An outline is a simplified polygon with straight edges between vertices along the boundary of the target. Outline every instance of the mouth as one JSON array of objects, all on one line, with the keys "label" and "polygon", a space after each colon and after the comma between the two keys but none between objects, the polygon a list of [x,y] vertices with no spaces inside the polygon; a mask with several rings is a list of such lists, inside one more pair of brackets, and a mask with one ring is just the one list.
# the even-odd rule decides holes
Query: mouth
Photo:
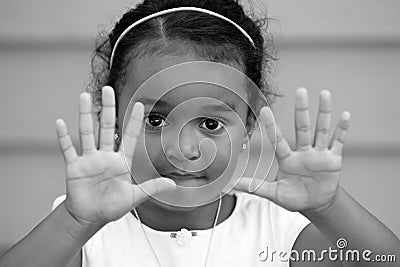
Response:
[{"label": "mouth", "polygon": [[208,183],[208,178],[207,180],[206,176],[194,173],[178,172],[172,172],[168,173],[162,173],[161,176],[164,177],[169,178],[173,180],[179,185],[190,186],[203,185],[207,183]]},{"label": "mouth", "polygon": [[194,174],[196,173],[178,172],[172,172],[168,173],[162,174],[163,177],[166,177],[174,179],[201,179],[201,178],[205,179],[206,177],[202,175]]}]

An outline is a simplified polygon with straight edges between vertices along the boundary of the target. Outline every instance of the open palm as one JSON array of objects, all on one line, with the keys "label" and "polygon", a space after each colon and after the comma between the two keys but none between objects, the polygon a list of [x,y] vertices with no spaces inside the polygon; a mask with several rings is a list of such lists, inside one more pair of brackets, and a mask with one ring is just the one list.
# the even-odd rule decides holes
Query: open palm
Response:
[{"label": "open palm", "polygon": [[[69,136],[64,121],[60,119],[56,121],[56,128],[60,146],[63,152],[66,165],[66,178],[67,196],[65,204],[69,212],[82,223],[103,224],[118,219],[142,202],[150,195],[175,188],[173,181],[162,178],[149,180],[139,185],[132,184],[131,176],[127,163],[132,164],[133,154],[142,125],[144,112],[142,103],[136,103],[132,111],[130,119],[123,136],[124,144],[118,151],[114,151],[115,107],[114,90],[110,87],[104,87],[102,93],[102,109],[100,121],[100,132],[98,149],[95,141],[91,111],[91,96],[87,93],[82,93],[80,97],[80,123],[79,127],[82,150],[82,155],[78,156]],[[129,151],[122,151],[123,147],[129,148]]]},{"label": "open palm", "polygon": [[348,129],[350,115],[347,111],[343,113],[333,135],[329,142],[329,133],[331,117],[331,97],[329,91],[325,90],[321,92],[318,118],[313,143],[310,125],[307,90],[300,87],[296,92],[295,116],[296,138],[296,147],[294,151],[290,148],[279,127],[275,123],[271,112],[267,106],[260,111],[260,119],[266,129],[269,139],[276,148],[275,152],[278,162],[279,168],[275,181],[263,183],[255,189],[251,189],[252,178],[242,178],[235,188],[241,190],[248,191],[269,199],[279,205],[292,211],[318,210],[329,206],[335,198],[339,183],[342,164],[342,150],[344,139]]}]

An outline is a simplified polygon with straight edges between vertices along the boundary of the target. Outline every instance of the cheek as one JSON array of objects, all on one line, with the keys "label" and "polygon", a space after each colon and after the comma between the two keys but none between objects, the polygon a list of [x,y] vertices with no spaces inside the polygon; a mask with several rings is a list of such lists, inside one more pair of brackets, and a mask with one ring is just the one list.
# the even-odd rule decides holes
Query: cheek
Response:
[{"label": "cheek", "polygon": [[141,177],[140,180],[143,181],[158,177],[159,177],[157,170],[160,163],[165,162],[164,153],[162,153],[161,145],[158,138],[158,142],[157,140],[147,136],[145,141],[142,134],[137,143],[134,155],[133,162],[133,171],[134,177]]},{"label": "cheek", "polygon": [[208,169],[208,173],[215,178],[220,176],[223,174],[229,176],[233,171],[236,166],[242,142],[241,135],[237,132],[233,134],[229,137],[223,138],[216,140],[214,140],[217,147],[217,154],[213,162]]}]

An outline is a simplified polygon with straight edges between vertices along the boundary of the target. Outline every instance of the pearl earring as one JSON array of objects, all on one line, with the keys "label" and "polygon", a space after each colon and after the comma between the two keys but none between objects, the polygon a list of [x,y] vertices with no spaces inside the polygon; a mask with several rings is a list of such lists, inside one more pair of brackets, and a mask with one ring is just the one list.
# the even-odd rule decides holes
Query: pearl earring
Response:
[{"label": "pearl earring", "polygon": [[114,138],[116,141],[119,137],[118,133],[116,132],[115,131]]},{"label": "pearl earring", "polygon": [[242,149],[245,150],[247,148],[247,144],[245,143],[242,144]]}]

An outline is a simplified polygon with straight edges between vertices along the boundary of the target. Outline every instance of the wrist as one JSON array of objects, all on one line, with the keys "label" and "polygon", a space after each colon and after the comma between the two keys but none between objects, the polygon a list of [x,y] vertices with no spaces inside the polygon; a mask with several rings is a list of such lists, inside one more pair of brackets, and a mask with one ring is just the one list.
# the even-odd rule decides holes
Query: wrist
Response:
[{"label": "wrist", "polygon": [[65,228],[68,235],[72,238],[76,240],[85,240],[85,241],[93,235],[105,225],[103,224],[95,224],[81,219],[76,216],[67,208],[66,201],[65,201],[60,204],[59,208],[63,214],[63,220],[62,225],[63,223]]},{"label": "wrist", "polygon": [[326,204],[316,209],[312,209],[301,211],[300,213],[306,217],[311,221],[325,219],[330,219],[334,218],[333,215],[339,207],[340,205],[341,200],[343,197],[343,190],[340,185],[337,188],[335,193],[331,201],[330,201]]}]

